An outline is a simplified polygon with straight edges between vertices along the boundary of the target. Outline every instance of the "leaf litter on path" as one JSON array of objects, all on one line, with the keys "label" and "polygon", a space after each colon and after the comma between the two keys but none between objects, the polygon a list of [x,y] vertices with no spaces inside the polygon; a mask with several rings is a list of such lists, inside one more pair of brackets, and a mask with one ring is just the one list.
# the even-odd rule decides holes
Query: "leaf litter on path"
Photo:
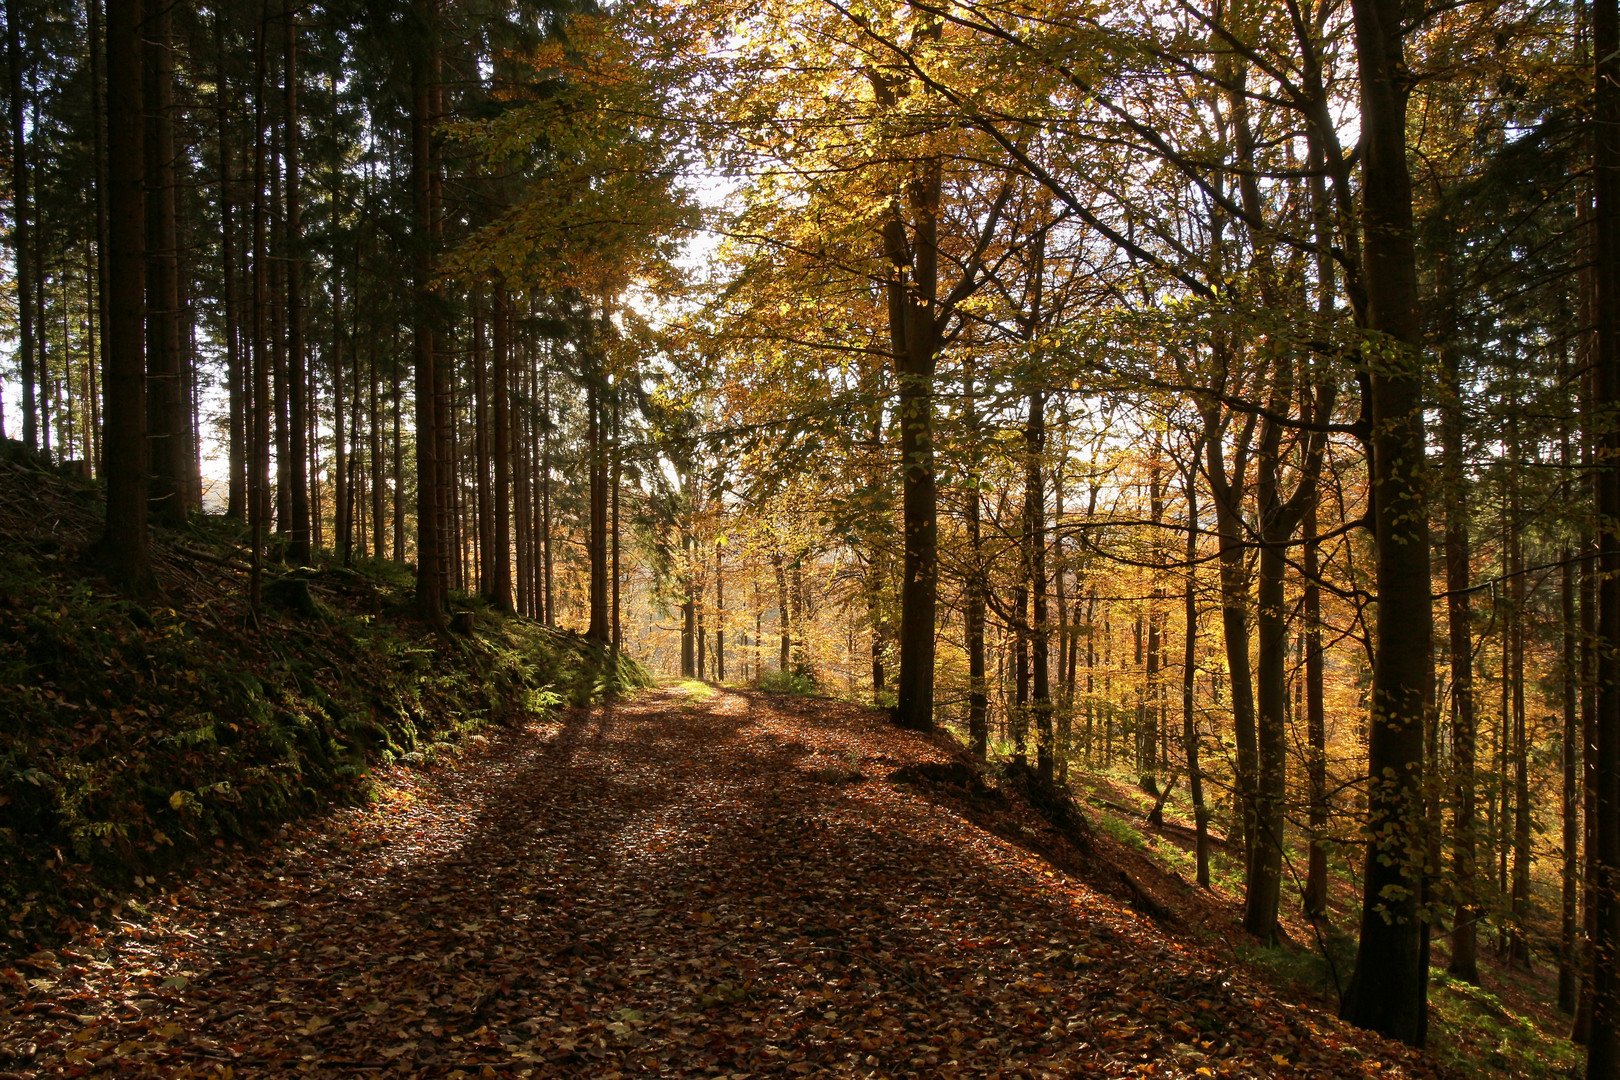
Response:
[{"label": "leaf litter on path", "polygon": [[114,930],[0,973],[0,1077],[512,1076],[565,1077],[1323,1077],[1438,1075],[1428,1060],[1281,997],[1256,977],[1134,912],[888,774],[953,759],[945,744],[890,728],[876,711],[824,701],[722,691],[700,702],[664,689],[496,738],[450,769],[382,772],[375,802],[286,831],[280,844],[219,864],[133,905]]}]

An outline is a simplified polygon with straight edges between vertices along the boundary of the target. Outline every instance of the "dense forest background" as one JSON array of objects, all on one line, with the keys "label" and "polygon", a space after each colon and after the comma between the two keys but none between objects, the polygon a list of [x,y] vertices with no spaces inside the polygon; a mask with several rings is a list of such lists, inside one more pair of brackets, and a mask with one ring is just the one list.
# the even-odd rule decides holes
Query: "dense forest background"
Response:
[{"label": "dense forest background", "polygon": [[955,729],[979,757],[1026,759],[1047,783],[1114,769],[1164,801],[1178,784],[1194,818],[1197,881],[1210,883],[1213,836],[1225,839],[1250,935],[1273,943],[1285,915],[1323,916],[1335,887],[1362,898],[1345,1018],[1421,1045],[1429,963],[1477,983],[1481,964],[1557,966],[1559,998],[1600,1077],[1620,1069],[1620,567],[1615,264],[1619,46],[1614,1],[1413,5],[1392,0],[1089,4],[671,3],[580,8],[482,1],[7,0],[3,433],[108,490],[106,533],[91,557],[123,589],[151,591],[148,529],[183,530],[204,514],[238,527],[252,618],[268,566],[390,561],[414,568],[418,614],[438,630],[480,605],[566,628],[668,674],[873,701],[904,727]]}]

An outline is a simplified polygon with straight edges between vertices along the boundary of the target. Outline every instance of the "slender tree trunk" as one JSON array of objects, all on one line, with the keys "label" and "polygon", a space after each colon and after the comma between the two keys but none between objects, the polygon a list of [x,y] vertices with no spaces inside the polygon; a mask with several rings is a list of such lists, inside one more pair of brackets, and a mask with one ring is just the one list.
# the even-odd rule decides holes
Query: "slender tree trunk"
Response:
[{"label": "slender tree trunk", "polygon": [[779,645],[779,671],[785,674],[790,670],[791,634],[788,604],[788,594],[784,562],[782,552],[777,548],[773,548],[771,557],[776,579],[778,603]]},{"label": "slender tree trunk", "polygon": [[545,622],[548,627],[555,627],[556,623],[551,485],[552,454],[551,456],[552,411],[548,370],[541,370],[543,407],[541,438],[541,473],[540,534]]},{"label": "slender tree trunk", "polygon": [[1303,529],[1303,610],[1305,625],[1305,703],[1308,748],[1307,777],[1309,788],[1309,825],[1310,835],[1306,886],[1303,901],[1304,911],[1312,918],[1326,916],[1328,900],[1328,871],[1325,841],[1328,822],[1324,680],[1324,655],[1321,628],[1320,565],[1317,500],[1313,498],[1304,516]]},{"label": "slender tree trunk", "polygon": [[441,571],[439,447],[436,400],[438,386],[432,311],[436,300],[433,278],[432,133],[432,76],[436,68],[438,10],[435,0],[413,0],[411,132],[412,155],[411,176],[415,234],[413,339],[416,425],[417,533],[416,601],[420,614],[435,630],[443,630],[445,597]]},{"label": "slender tree trunk", "polygon": [[1481,913],[1477,900],[1478,864],[1476,826],[1477,806],[1475,702],[1469,584],[1470,563],[1466,477],[1463,465],[1463,421],[1459,361],[1454,343],[1447,341],[1440,348],[1444,383],[1440,404],[1442,453],[1445,471],[1444,487],[1446,583],[1449,643],[1454,784],[1453,868],[1457,892],[1448,970],[1453,976],[1478,985],[1477,932]]},{"label": "slender tree trunk", "polygon": [[[1196,487],[1196,465],[1189,465],[1184,476],[1184,491],[1187,504],[1187,533],[1185,549],[1186,577],[1183,596],[1185,629],[1182,681],[1183,742],[1190,796],[1194,812],[1196,878],[1198,886],[1210,888],[1208,814],[1203,787],[1203,773],[1200,762],[1200,742],[1195,705],[1195,688],[1198,630],[1198,614],[1195,589],[1199,525],[1199,511]],[[1195,445],[1192,456],[1195,463],[1201,448]]]},{"label": "slender tree trunk", "polygon": [[485,308],[477,299],[478,289],[474,286],[472,304],[473,340],[473,387],[474,405],[473,456],[478,527],[479,594],[494,602],[495,548],[493,501],[491,470],[493,454],[490,357],[486,342],[486,323],[499,323],[498,300],[487,318]]},{"label": "slender tree trunk", "polygon": [[[110,333],[110,285],[108,269],[109,235],[108,201],[109,197],[104,56],[105,46],[102,30],[101,0],[87,0],[88,56],[93,164],[95,177],[95,279],[97,283],[97,306],[99,335],[103,360]],[[95,469],[97,476],[104,476],[104,444],[98,435],[96,444]],[[99,404],[96,387],[92,384],[90,402],[95,431],[101,431],[98,415]],[[96,368],[92,360],[91,373],[94,385]]]},{"label": "slender tree trunk", "polygon": [[723,535],[716,547],[715,564],[716,573],[715,584],[716,610],[715,618],[716,626],[715,634],[716,638],[715,652],[716,656],[716,682],[724,683],[725,677],[725,613],[724,588],[724,555],[725,545]]},{"label": "slender tree trunk", "polygon": [[217,7],[214,16],[216,130],[219,161],[219,198],[222,286],[221,311],[225,338],[229,411],[227,516],[236,520],[245,520],[247,492],[246,376],[238,323],[239,314],[236,284],[236,261],[233,191],[230,167],[233,157],[230,141],[229,84],[225,69],[224,15]]},{"label": "slender tree trunk", "polygon": [[271,411],[270,391],[271,363],[268,345],[268,230],[266,196],[267,160],[265,102],[268,81],[267,66],[268,0],[261,0],[255,35],[254,140],[252,222],[253,237],[252,332],[251,350],[253,387],[251,407],[251,459],[248,487],[252,569],[250,588],[250,609],[257,620],[261,607],[265,538],[270,512],[269,462]]},{"label": "slender tree trunk", "polygon": [[589,627],[587,637],[603,646],[610,644],[607,535],[608,529],[607,455],[602,420],[603,406],[601,398],[603,374],[599,367],[589,379],[587,387],[587,446],[589,457]]},{"label": "slender tree trunk", "polygon": [[298,27],[296,10],[290,2],[284,12],[283,123],[284,127],[286,268],[285,273],[289,397],[290,513],[287,559],[295,565],[307,564],[311,558],[311,515],[307,441],[308,411],[303,299],[303,241],[301,221],[300,129],[298,91]]},{"label": "slender tree trunk", "polygon": [[695,575],[693,565],[694,544],[689,529],[682,534],[684,565],[683,569],[685,590],[682,606],[682,677],[695,678],[698,672],[698,663],[696,653],[696,608]]},{"label": "slender tree trunk", "polygon": [[1222,607],[1223,640],[1226,655],[1236,747],[1234,795],[1238,809],[1233,822],[1240,840],[1245,846],[1245,863],[1255,839],[1255,794],[1258,760],[1254,689],[1250,664],[1249,593],[1241,509],[1242,488],[1250,427],[1246,427],[1236,445],[1235,458],[1229,474],[1224,454],[1224,429],[1206,415],[1206,466],[1215,506]]},{"label": "slender tree trunk", "polygon": [[1364,898],[1356,967],[1341,1008],[1344,1019],[1415,1046],[1423,1046],[1427,1031],[1428,937],[1421,853],[1426,850],[1423,787],[1424,713],[1431,706],[1432,626],[1429,541],[1424,460],[1425,445],[1410,178],[1406,160],[1407,81],[1400,0],[1353,0],[1352,7],[1360,74],[1362,139],[1365,324],[1388,354],[1369,372],[1372,492],[1378,604],[1369,738],[1368,843],[1363,880]]},{"label": "slender tree trunk", "polygon": [[1025,435],[1026,445],[1025,509],[1029,522],[1029,558],[1031,578],[1032,619],[1030,630],[1030,661],[1032,670],[1031,701],[1037,744],[1037,773],[1043,780],[1050,781],[1054,778],[1054,746],[1053,715],[1049,676],[1048,592],[1046,554],[1047,534],[1043,469],[1046,435],[1044,393],[1030,393]]},{"label": "slender tree trunk", "polygon": [[[22,400],[22,437],[28,449],[39,449],[35,368],[35,317],[34,284],[35,264],[30,226],[32,214],[30,198],[31,175],[25,129],[24,69],[26,64],[21,32],[20,0],[6,0],[5,6],[8,40],[8,61],[10,80],[10,123],[13,188],[13,258],[17,287],[18,352]],[[136,175],[141,176],[145,170],[137,169]]]},{"label": "slender tree trunk", "polygon": [[[611,440],[609,448],[611,456],[608,479],[610,505],[609,510],[610,642],[615,655],[622,649],[620,546],[621,431],[620,394],[622,387],[615,381],[611,405]],[[723,635],[717,621],[717,648],[723,648]]]},{"label": "slender tree trunk", "polygon": [[[1561,669],[1563,724],[1561,754],[1562,774],[1562,836],[1561,923],[1558,986],[1558,1009],[1568,1014],[1576,1013],[1580,954],[1579,932],[1580,820],[1579,751],[1580,738],[1575,585],[1575,551],[1567,541],[1561,551],[1560,588],[1560,611],[1562,623]],[[1560,462],[1567,478],[1574,465],[1567,425],[1562,433]],[[1573,506],[1573,489],[1567,480],[1559,485],[1564,506]]]},{"label": "slender tree trunk", "polygon": [[1529,912],[1531,822],[1529,801],[1527,720],[1524,690],[1527,604],[1523,542],[1523,515],[1519,471],[1522,448],[1519,438],[1517,416],[1509,418],[1509,436],[1512,458],[1508,464],[1510,488],[1510,561],[1508,589],[1510,597],[1509,634],[1512,676],[1512,752],[1514,805],[1512,848],[1511,921],[1509,963],[1528,970],[1530,961],[1526,924]]},{"label": "slender tree trunk", "polygon": [[[351,566],[353,542],[350,454],[350,449],[345,421],[346,413],[346,399],[342,374],[341,341],[336,323],[341,303],[341,281],[334,269],[332,305],[334,316],[331,362],[334,394],[333,427],[335,474],[334,479],[335,515],[334,528],[336,548],[344,566]],[[353,407],[359,408],[357,399]]]},{"label": "slender tree trunk", "polygon": [[504,283],[495,288],[493,385],[494,531],[491,573],[492,583],[492,601],[497,610],[509,613],[513,610],[511,563],[512,530],[511,525],[511,408],[509,395],[511,375],[511,300]]},{"label": "slender tree trunk", "polygon": [[969,665],[969,750],[981,761],[986,758],[988,741],[988,686],[986,680],[985,645],[986,607],[984,558],[981,531],[981,511],[980,432],[972,358],[964,357],[964,425],[969,443],[968,453],[971,465],[967,477],[966,525],[968,537],[970,565],[966,585],[964,626]]}]

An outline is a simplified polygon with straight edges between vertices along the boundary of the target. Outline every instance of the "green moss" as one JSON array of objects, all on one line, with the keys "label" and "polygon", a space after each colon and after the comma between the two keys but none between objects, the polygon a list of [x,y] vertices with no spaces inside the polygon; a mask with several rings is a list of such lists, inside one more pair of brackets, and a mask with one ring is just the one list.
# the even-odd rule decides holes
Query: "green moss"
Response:
[{"label": "green moss", "polygon": [[[513,725],[566,703],[581,705],[652,682],[643,668],[627,657],[610,657],[575,635],[479,610],[470,636],[437,637],[409,616],[410,575],[392,562],[306,568],[273,578],[261,627],[255,628],[242,594],[246,575],[199,561],[167,597],[135,603],[80,575],[76,561],[42,554],[33,537],[4,536],[0,546],[0,717],[0,919],[0,948],[29,949],[88,916],[99,893],[220,841],[238,841],[325,806],[366,800],[372,766],[417,754],[424,766],[452,755],[462,738],[489,724]],[[182,539],[228,561],[240,549],[241,530],[227,522],[197,518]],[[189,600],[181,590],[208,573],[218,575]]]}]

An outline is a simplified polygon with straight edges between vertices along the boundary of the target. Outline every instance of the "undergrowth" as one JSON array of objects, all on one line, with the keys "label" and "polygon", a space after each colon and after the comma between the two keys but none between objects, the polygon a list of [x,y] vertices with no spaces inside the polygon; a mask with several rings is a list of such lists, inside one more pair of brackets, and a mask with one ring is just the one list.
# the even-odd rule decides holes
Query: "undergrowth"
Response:
[{"label": "undergrowth", "polygon": [[118,595],[87,571],[81,557],[100,520],[97,489],[13,458],[0,467],[0,621],[0,861],[1,949],[25,951],[69,932],[111,905],[132,878],[212,847],[224,847],[321,807],[365,799],[372,767],[397,760],[423,767],[457,752],[458,744],[486,724],[516,722],[564,704],[579,705],[651,681],[637,663],[621,657],[612,662],[578,636],[491,613],[462,597],[464,634],[437,636],[409,615],[409,571],[379,560],[275,572],[265,591],[266,606],[256,627],[246,605],[239,530],[220,520],[199,519],[180,534],[154,530],[154,557],[163,593],[142,601]]}]

